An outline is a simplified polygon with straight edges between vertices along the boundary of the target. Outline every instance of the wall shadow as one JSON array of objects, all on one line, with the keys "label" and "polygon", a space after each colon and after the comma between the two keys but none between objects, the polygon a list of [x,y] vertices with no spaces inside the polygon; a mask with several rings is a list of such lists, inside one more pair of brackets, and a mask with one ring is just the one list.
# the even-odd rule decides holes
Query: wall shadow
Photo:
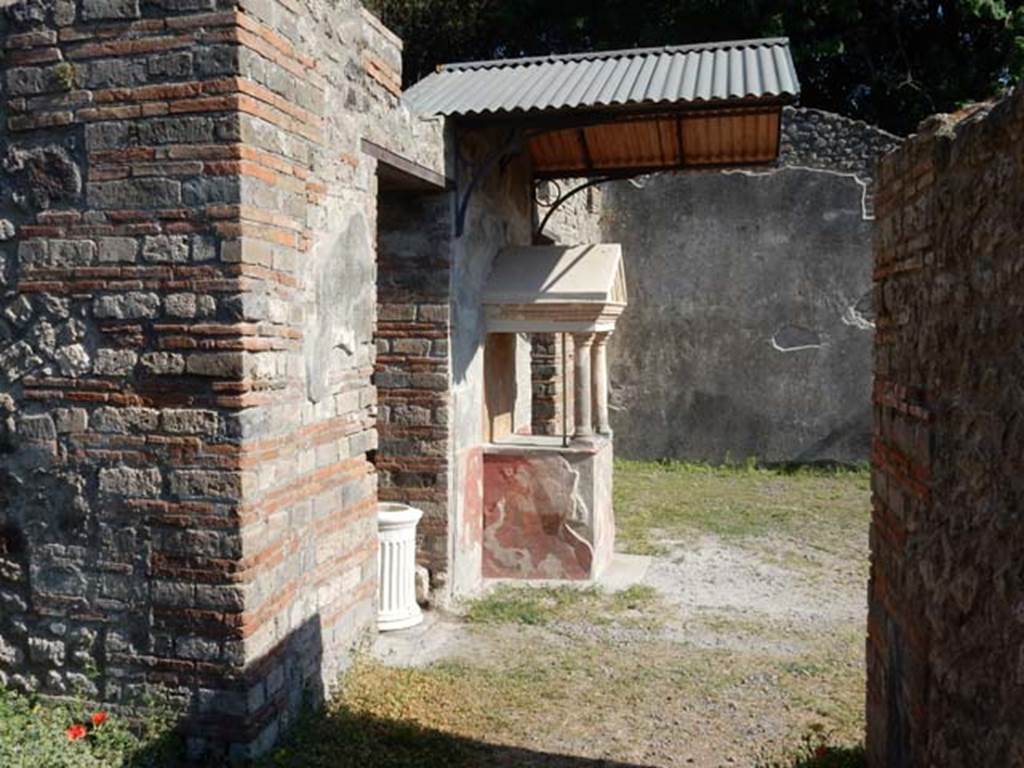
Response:
[{"label": "wall shadow", "polygon": [[422,727],[414,723],[375,718],[338,708],[306,712],[299,724],[279,746],[261,760],[252,764],[252,768],[315,768],[322,765],[337,768],[501,768],[657,768],[653,766],[547,753],[529,749],[490,744]]},{"label": "wall shadow", "polygon": [[[321,711],[326,700],[324,669],[331,677],[348,655],[349,648],[338,646],[334,655],[325,655],[323,626],[320,614],[313,614],[259,658],[233,673],[231,667],[209,665],[205,673],[197,671],[194,680],[196,690],[186,711],[175,713],[176,704],[158,699],[149,703],[150,711],[138,728],[143,731],[144,745],[123,761],[124,768],[175,768],[187,766],[202,768],[252,765],[251,755],[273,754],[274,747],[295,727],[307,721],[311,713]],[[155,732],[153,722],[165,721],[165,726]],[[354,629],[351,634],[353,642],[359,636]]]},{"label": "wall shadow", "polygon": [[[321,676],[326,662],[321,617],[315,614],[258,660],[247,666],[235,679],[220,681],[218,693],[210,690],[194,699],[192,709],[177,718],[172,730],[151,739],[121,764],[127,768],[209,768],[218,767],[257,768],[503,768],[654,768],[658,766],[548,753],[527,748],[498,745],[426,728],[412,722],[376,718],[327,703]],[[249,758],[227,752],[225,744],[252,744],[261,757]],[[201,684],[209,687],[216,682],[208,679]],[[208,747],[201,753],[197,744]]]},{"label": "wall shadow", "polygon": [[[530,748],[494,744],[424,727],[414,722],[375,717],[326,702],[323,680],[324,664],[333,675],[335,653],[324,649],[324,630],[320,615],[313,615],[234,679],[220,680],[220,691],[206,690],[194,699],[192,710],[180,717],[173,730],[148,739],[143,747],[120,763],[125,768],[235,768],[665,768],[658,763],[626,763],[621,761],[552,753]],[[865,764],[863,748],[831,748],[823,755],[808,746],[801,755],[784,762],[752,763],[744,768],[862,768]],[[259,758],[225,751],[225,743],[253,745]],[[210,747],[203,755],[196,752],[196,742]],[[441,709],[450,703],[439,701],[435,704]]]}]

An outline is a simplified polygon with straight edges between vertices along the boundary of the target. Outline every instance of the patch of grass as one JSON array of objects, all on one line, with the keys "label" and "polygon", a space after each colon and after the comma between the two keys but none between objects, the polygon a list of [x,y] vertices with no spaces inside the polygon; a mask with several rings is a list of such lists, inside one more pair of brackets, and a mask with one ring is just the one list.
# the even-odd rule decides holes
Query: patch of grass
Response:
[{"label": "patch of grass", "polygon": [[766,468],[753,465],[719,466],[673,462],[646,462],[621,460],[616,462],[615,505],[620,550],[636,554],[660,554],[666,551],[665,539],[683,539],[697,535],[714,535],[731,541],[771,536],[798,537],[802,543],[821,548],[834,555],[861,554],[857,534],[862,533],[869,510],[869,473],[866,469],[834,467]]},{"label": "patch of grass", "polygon": [[866,768],[867,763],[865,749],[859,745],[855,746],[837,745],[831,743],[831,738],[825,734],[823,726],[818,725],[803,737],[801,745],[791,754],[782,759],[778,759],[759,764],[757,768]]},{"label": "patch of grass", "polygon": [[74,85],[75,75],[75,69],[74,65],[68,62],[61,62],[53,67],[54,75],[60,85],[66,90],[71,90]]},{"label": "patch of grass", "polygon": [[832,735],[845,740],[856,739],[864,730],[864,703],[863,694],[866,684],[866,674],[863,661],[863,628],[854,626],[835,628],[821,637],[808,653],[797,659],[788,660],[781,665],[778,687],[793,707],[829,724]]},{"label": "patch of grass", "polygon": [[609,598],[609,607],[616,612],[643,610],[655,603],[658,597],[656,588],[647,585],[637,584],[620,591],[611,594]]},{"label": "patch of grass", "polygon": [[335,699],[321,711],[307,708],[281,745],[255,765],[259,768],[319,768],[357,766],[361,768],[407,768],[436,766],[450,768],[466,765],[467,749],[455,736],[475,722],[487,723],[486,712],[466,685],[469,677],[461,667],[433,667],[428,670],[389,668],[365,659],[359,659],[343,680]]},{"label": "patch of grass", "polygon": [[557,621],[585,619],[594,624],[608,623],[628,613],[650,607],[657,599],[656,589],[643,585],[635,585],[619,592],[608,593],[597,587],[538,587],[526,585],[500,585],[490,593],[469,603],[465,617],[470,624],[515,624],[529,626],[545,626]]},{"label": "patch of grass", "polygon": [[703,609],[694,613],[690,621],[692,626],[718,635],[737,638],[752,637],[769,637],[803,643],[809,639],[806,634],[794,628],[781,629],[763,616],[752,616],[736,609],[720,608],[718,609]]},{"label": "patch of grass", "polygon": [[485,596],[470,602],[465,618],[469,623],[486,624],[519,624],[531,626],[542,626],[571,612],[583,603],[592,601],[599,594],[595,588],[580,589],[568,586],[560,587],[541,587],[501,585]]},{"label": "patch of grass", "polygon": [[98,709],[77,698],[58,700],[24,695],[0,688],[0,766],[7,768],[149,768],[166,767],[182,764],[181,742],[171,733],[172,721],[171,716],[155,703],[148,716],[133,722],[118,714]]}]

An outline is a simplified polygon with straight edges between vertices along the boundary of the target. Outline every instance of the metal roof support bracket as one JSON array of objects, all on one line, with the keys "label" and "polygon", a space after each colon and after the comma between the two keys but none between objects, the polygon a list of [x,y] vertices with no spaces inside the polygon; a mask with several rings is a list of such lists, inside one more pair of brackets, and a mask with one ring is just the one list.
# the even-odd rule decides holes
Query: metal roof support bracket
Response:
[{"label": "metal roof support bracket", "polygon": [[[550,204],[549,209],[543,219],[540,223],[534,235],[534,242],[538,242],[543,234],[545,227],[555,212],[566,202],[578,193],[598,185],[611,181],[626,178],[630,178],[630,176],[614,175],[607,175],[590,179],[566,192],[561,194]],[[536,198],[536,185],[535,187],[535,200]]]},{"label": "metal roof support bracket", "polygon": [[456,212],[455,231],[456,238],[461,237],[464,231],[466,218],[471,197],[473,193],[482,181],[500,165],[504,167],[505,162],[525,148],[524,135],[522,129],[513,129],[504,143],[488,155],[483,162],[474,168],[469,183],[459,199]]}]

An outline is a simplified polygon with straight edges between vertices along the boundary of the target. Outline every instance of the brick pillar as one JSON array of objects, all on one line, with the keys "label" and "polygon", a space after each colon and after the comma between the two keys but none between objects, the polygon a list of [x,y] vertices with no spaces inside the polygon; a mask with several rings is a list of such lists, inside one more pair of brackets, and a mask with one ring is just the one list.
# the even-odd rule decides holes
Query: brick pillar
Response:
[{"label": "brick pillar", "polygon": [[[118,709],[138,705],[152,689],[164,690],[187,715],[197,739],[244,740],[244,694],[236,685],[247,661],[246,613],[252,593],[243,561],[245,496],[259,479],[245,458],[243,408],[252,400],[264,350],[291,343],[280,327],[246,322],[251,283],[261,280],[243,265],[242,177],[239,102],[243,97],[233,69],[239,31],[233,14],[172,13],[135,2],[27,2],[5,7],[3,143],[9,173],[0,205],[0,443],[5,444],[0,462],[0,598],[0,674],[12,687],[57,695],[83,687],[91,698]],[[251,158],[249,168],[264,172],[261,159]]]},{"label": "brick pillar", "polygon": [[[376,586],[376,476],[367,454],[377,447],[373,370],[375,166],[359,149],[364,134],[407,152],[441,157],[438,134],[413,137],[398,106],[400,43],[352,1],[331,3],[331,23],[345,23],[343,43],[320,17],[288,1],[183,3],[26,0],[5,8],[3,141],[7,173],[0,208],[0,682],[56,696],[82,685],[104,706],[127,709],[158,688],[182,711],[192,746],[242,757],[267,749],[298,711],[304,693],[320,696],[373,618]],[[337,120],[337,105],[359,101],[351,120]]]}]

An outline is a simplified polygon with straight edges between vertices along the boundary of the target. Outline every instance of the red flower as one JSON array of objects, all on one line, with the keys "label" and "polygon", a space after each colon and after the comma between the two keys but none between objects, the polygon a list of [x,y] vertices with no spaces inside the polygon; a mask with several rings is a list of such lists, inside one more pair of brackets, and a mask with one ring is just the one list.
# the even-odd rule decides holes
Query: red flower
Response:
[{"label": "red flower", "polygon": [[824,745],[819,745],[815,750],[815,758],[821,759],[827,756],[830,751],[828,746]]},{"label": "red flower", "polygon": [[92,714],[90,719],[93,726],[97,727],[103,724],[108,718],[108,714],[104,711],[99,711]]},{"label": "red flower", "polygon": [[81,724],[72,724],[66,731],[67,738],[71,741],[76,741],[82,739],[88,734],[85,726]]}]

